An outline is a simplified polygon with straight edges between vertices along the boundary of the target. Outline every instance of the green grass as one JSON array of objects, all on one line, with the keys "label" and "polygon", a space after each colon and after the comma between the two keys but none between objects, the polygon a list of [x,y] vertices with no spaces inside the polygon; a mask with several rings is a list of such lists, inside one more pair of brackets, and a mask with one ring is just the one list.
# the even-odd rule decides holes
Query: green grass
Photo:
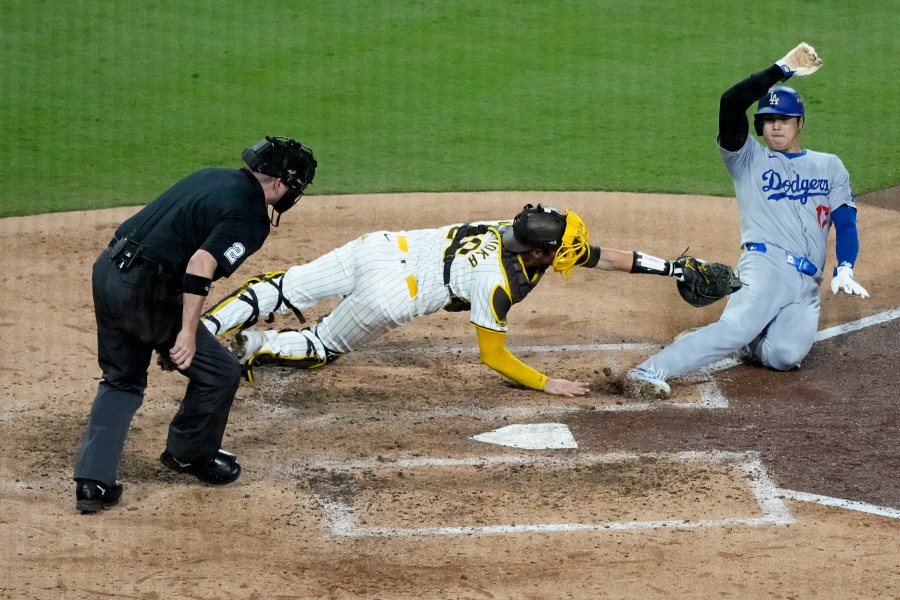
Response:
[{"label": "green grass", "polygon": [[802,39],[814,44],[824,57],[825,67],[814,76],[791,82],[804,93],[809,114],[804,145],[842,156],[858,194],[898,184],[900,122],[892,106],[900,94],[895,0],[873,0],[861,6],[839,0],[794,2],[789,16],[782,1],[761,0],[750,5],[711,1],[467,1],[409,0],[240,3],[228,0],[130,2],[6,0],[0,4],[1,41],[0,134],[4,147],[0,216],[146,203],[184,174],[207,165],[238,165],[241,150],[266,134],[290,134],[314,149],[320,166],[311,194],[462,190],[617,190],[732,195],[732,187],[714,146],[718,98],[727,86],[774,61]]}]

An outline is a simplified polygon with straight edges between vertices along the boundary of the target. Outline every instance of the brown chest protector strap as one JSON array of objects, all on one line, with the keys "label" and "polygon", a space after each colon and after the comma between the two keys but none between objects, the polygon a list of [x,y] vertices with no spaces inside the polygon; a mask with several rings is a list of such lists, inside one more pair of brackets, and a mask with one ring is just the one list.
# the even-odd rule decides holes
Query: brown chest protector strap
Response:
[{"label": "brown chest protector strap", "polygon": [[450,279],[451,267],[462,240],[466,237],[477,235],[483,235],[489,231],[488,225],[479,225],[475,226],[464,224],[458,227],[450,244],[447,248],[444,254],[443,261],[444,266],[443,273],[443,282],[449,293],[450,297],[450,302],[443,308],[451,312],[455,312],[469,310],[470,306],[469,302],[457,296],[454,292],[450,284]]}]

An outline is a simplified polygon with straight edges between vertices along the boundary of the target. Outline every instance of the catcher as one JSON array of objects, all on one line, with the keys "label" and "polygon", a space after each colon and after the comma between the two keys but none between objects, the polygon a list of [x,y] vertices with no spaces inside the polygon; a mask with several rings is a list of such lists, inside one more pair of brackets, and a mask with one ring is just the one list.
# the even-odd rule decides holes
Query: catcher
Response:
[{"label": "catcher", "polygon": [[[590,245],[587,227],[577,213],[527,204],[514,220],[450,225],[434,229],[369,233],[309,263],[255,276],[204,314],[203,322],[213,334],[221,336],[237,330],[238,355],[248,379],[252,380],[252,368],[266,363],[316,369],[419,316],[441,310],[470,311],[482,362],[522,386],[561,396],[582,396],[590,390],[587,383],[551,377],[519,361],[505,346],[508,311],[529,294],[550,267],[567,279],[575,266],[676,277],[689,293],[706,302],[715,291],[698,283],[709,270],[692,270],[699,263],[687,256],[671,262],[639,252],[622,251]],[[342,297],[334,309],[313,327],[297,330],[246,331],[262,316],[293,309],[302,322],[300,311],[330,297]]]},{"label": "catcher", "polygon": [[[846,168],[837,156],[800,147],[800,135],[806,124],[804,102],[796,90],[776,84],[793,76],[813,75],[823,62],[811,46],[802,42],[781,59],[727,89],[721,97],[717,141],[722,159],[733,181],[740,216],[742,253],[737,268],[746,287],[730,298],[718,322],[678,337],[674,343],[631,370],[630,378],[642,395],[667,396],[671,389],[665,379],[690,372],[731,353],[773,369],[785,371],[799,367],[815,341],[820,309],[820,285],[824,278],[827,238],[834,225],[836,262],[830,290],[865,299],[870,294],[856,280],[853,271],[859,249],[855,199]],[[754,130],[764,143],[749,135],[750,129],[746,112],[755,102]]]}]

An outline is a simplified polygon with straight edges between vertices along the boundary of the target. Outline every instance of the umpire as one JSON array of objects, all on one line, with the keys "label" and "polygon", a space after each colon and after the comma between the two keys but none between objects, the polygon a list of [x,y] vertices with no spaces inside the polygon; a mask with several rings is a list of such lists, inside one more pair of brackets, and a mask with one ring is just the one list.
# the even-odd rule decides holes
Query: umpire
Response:
[{"label": "umpire", "polygon": [[190,380],[181,407],[170,424],[166,448],[159,459],[169,469],[194,476],[207,484],[222,485],[238,479],[241,469],[234,455],[219,449],[240,378],[240,367],[236,359],[198,322],[212,281],[231,275],[267,238],[271,225],[277,226],[282,213],[294,206],[313,179],[317,164],[311,151],[291,138],[267,137],[243,152],[243,169],[209,168],[190,174],[120,225],[108,247],[101,252],[93,267],[92,286],[98,332],[98,361],[103,372],[75,464],[76,509],[87,514],[116,505],[123,491],[117,479],[118,467],[132,418],[143,401],[149,366],[154,349]]}]

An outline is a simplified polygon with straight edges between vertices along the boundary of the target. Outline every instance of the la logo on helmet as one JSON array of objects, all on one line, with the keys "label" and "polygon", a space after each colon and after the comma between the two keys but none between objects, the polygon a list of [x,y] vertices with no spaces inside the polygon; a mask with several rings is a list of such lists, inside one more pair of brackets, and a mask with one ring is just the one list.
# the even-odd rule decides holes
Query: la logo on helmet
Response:
[{"label": "la logo on helmet", "polygon": [[770,94],[769,100],[769,104],[777,106],[779,104],[779,100],[778,95],[773,90]]}]

